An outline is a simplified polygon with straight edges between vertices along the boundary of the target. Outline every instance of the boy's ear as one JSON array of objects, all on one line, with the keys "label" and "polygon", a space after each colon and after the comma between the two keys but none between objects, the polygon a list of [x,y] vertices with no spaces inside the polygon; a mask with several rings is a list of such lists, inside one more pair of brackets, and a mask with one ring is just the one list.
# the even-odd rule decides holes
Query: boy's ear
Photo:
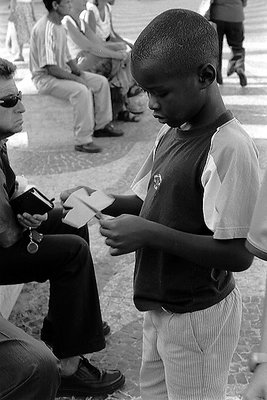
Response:
[{"label": "boy's ear", "polygon": [[57,0],[54,0],[52,3],[53,10],[57,10],[59,6],[59,2],[58,4]]},{"label": "boy's ear", "polygon": [[214,66],[212,64],[208,63],[209,64],[206,64],[201,67],[200,68],[198,74],[199,78],[199,82],[205,85],[206,86],[210,85],[216,78],[216,70]]}]

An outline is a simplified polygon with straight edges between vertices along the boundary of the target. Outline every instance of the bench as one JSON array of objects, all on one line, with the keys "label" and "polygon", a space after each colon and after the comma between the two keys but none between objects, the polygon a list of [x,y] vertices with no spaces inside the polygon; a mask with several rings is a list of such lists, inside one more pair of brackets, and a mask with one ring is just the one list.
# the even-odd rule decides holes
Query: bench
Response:
[{"label": "bench", "polygon": [[8,318],[20,293],[23,286],[23,284],[19,284],[17,285],[12,285],[0,286],[0,313],[4,318]]}]

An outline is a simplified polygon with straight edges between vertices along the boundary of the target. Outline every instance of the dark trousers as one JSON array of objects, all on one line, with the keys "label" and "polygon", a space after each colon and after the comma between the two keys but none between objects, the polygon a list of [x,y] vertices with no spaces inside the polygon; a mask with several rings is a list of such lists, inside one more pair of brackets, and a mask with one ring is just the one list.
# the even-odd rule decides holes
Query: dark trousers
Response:
[{"label": "dark trousers", "polygon": [[219,63],[218,70],[221,71],[222,65],[223,40],[225,35],[228,44],[231,49],[232,53],[229,61],[228,70],[234,72],[236,68],[241,68],[245,71],[245,49],[243,48],[244,34],[244,27],[243,22],[228,22],[215,20],[215,21],[219,42]]},{"label": "dark trousers", "polygon": [[1,267],[0,272],[0,285],[23,283],[32,281],[43,282],[49,279],[50,285],[49,310],[44,322],[40,338],[52,346],[53,351],[58,358],[65,358],[77,355],[98,351],[106,347],[103,333],[101,313],[93,263],[89,247],[89,239],[87,226],[78,230],[62,223],[62,209],[55,209],[49,213],[49,219],[41,225],[39,231],[45,234],[43,240],[39,245],[39,251],[34,254],[29,254],[26,249],[29,240],[27,235],[14,245],[8,248],[0,248]]},{"label": "dark trousers", "polygon": [[54,400],[60,383],[60,369],[59,362],[45,344],[35,339],[0,316],[0,399],[9,400]]}]

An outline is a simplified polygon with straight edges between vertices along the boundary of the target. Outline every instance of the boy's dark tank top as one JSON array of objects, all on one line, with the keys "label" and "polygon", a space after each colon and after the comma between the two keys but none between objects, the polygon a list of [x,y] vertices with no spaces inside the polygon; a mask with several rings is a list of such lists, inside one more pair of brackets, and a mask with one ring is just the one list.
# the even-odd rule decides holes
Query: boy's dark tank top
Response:
[{"label": "boy's dark tank top", "polygon": [[[217,128],[232,117],[226,112],[217,122],[205,129],[186,132],[174,129],[170,130],[161,140],[157,148],[147,194],[140,215],[147,219],[181,231],[199,235],[213,235],[205,223],[203,213],[203,188],[201,182],[201,177],[210,147],[211,139]],[[217,303],[227,296],[233,289],[235,285],[232,273],[225,270],[217,270],[211,265],[206,268],[171,254],[162,251],[156,248],[146,248],[138,249],[136,253],[136,263],[134,277],[134,301],[137,308],[141,311],[145,311],[162,307],[172,312],[181,313],[190,312],[207,308]]]}]

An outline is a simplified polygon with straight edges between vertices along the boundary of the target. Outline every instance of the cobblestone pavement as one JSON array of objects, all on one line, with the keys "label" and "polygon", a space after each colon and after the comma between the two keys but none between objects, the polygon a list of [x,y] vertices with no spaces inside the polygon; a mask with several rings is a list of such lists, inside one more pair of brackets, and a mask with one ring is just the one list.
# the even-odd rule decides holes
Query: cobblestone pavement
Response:
[{"label": "cobblestone pavement", "polygon": [[[119,123],[125,131],[124,137],[117,139],[98,139],[98,143],[104,147],[103,153],[94,155],[76,154],[73,149],[72,126],[72,113],[70,107],[62,101],[53,100],[48,96],[37,96],[30,83],[27,67],[27,49],[25,50],[26,62],[18,65],[17,83],[24,91],[24,102],[27,108],[25,116],[25,129],[28,133],[29,139],[28,147],[13,147],[9,149],[11,161],[17,173],[25,175],[49,196],[58,195],[64,188],[83,183],[112,192],[126,193],[133,178],[151,146],[159,126],[148,110],[144,115],[141,122],[137,124]],[[126,384],[122,391],[116,393],[113,398],[123,399],[138,398],[140,394],[138,380],[141,357],[142,327],[142,316],[132,305],[132,279],[134,258],[132,254],[115,258],[110,256],[98,231],[98,224],[93,222],[90,226],[91,244],[101,299],[103,317],[111,326],[112,332],[107,339],[106,349],[93,355],[93,361],[100,366],[120,368],[126,376]],[[226,104],[243,124],[257,144],[260,154],[260,163],[262,170],[267,167],[266,121],[267,89],[267,39],[266,35],[267,5],[265,0],[255,0],[247,3],[245,28],[246,32],[246,65],[249,85],[245,88],[240,87],[236,76],[227,78],[224,72],[224,84],[221,89]],[[231,364],[227,390],[229,399],[238,399],[251,377],[246,366],[249,353],[257,347],[260,337],[260,316],[262,311],[265,281],[265,264],[256,258],[251,268],[247,271],[237,274],[236,278],[243,297],[243,316],[240,340]],[[180,6],[196,10],[200,0],[117,0],[113,10],[115,27],[125,36],[133,40],[149,20],[159,12],[168,8]],[[48,284],[33,283],[25,285],[9,319],[38,338],[43,317],[46,313],[49,288]],[[7,0],[0,0],[0,44],[3,45],[6,26]],[[44,12],[42,3],[37,0],[36,5],[37,17]],[[225,45],[224,61],[223,65],[224,71],[229,51]],[[11,55],[2,47],[1,54],[11,59]]]}]

